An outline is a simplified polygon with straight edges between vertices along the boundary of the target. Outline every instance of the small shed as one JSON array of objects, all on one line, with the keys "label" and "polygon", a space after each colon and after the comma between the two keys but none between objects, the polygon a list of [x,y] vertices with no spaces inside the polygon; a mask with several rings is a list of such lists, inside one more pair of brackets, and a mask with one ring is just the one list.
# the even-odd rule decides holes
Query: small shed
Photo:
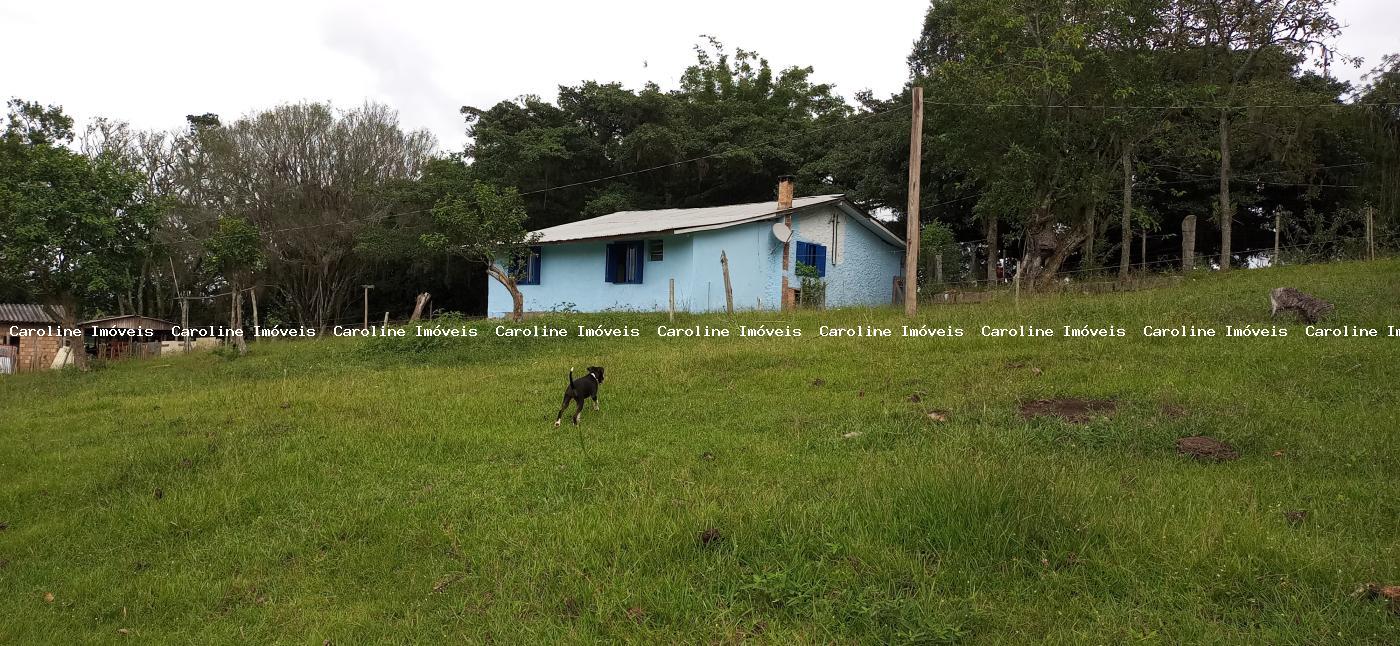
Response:
[{"label": "small shed", "polygon": [[162,343],[173,340],[173,322],[137,315],[120,315],[84,321],[80,325],[88,340],[95,348],[95,357],[99,359],[118,359],[155,356],[160,356]]},{"label": "small shed", "polygon": [[[61,321],[50,315],[44,306],[36,304],[14,304],[0,303],[0,375],[50,369],[69,339],[62,334]],[[53,311],[61,318],[65,312],[61,307],[53,307]]]}]

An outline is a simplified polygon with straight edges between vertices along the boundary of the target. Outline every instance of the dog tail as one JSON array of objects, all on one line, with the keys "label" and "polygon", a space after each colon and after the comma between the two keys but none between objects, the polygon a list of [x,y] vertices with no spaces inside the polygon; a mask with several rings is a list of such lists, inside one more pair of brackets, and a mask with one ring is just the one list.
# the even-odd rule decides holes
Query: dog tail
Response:
[{"label": "dog tail", "polygon": [[569,373],[567,384],[571,386],[574,379],[574,369],[575,368],[571,367]]}]

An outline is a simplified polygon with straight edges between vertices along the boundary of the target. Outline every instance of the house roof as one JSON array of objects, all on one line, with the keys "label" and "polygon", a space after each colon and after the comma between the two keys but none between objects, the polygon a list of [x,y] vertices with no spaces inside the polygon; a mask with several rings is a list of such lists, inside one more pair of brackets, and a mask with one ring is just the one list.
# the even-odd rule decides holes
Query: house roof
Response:
[{"label": "house roof", "polygon": [[837,204],[892,244],[903,246],[902,241],[847,201],[842,193],[795,198],[792,210],[779,210],[775,201],[771,201],[703,208],[669,209],[642,211],[625,211],[542,229],[532,233],[539,235],[537,243],[544,244],[629,237],[646,234],[681,234],[721,228],[778,217],[784,214],[826,204]]},{"label": "house roof", "polygon": [[[16,304],[0,303],[0,321],[19,323],[38,323],[47,324],[60,323],[47,314],[43,305],[33,304]],[[56,306],[55,310],[61,316],[65,310],[60,306]]]}]

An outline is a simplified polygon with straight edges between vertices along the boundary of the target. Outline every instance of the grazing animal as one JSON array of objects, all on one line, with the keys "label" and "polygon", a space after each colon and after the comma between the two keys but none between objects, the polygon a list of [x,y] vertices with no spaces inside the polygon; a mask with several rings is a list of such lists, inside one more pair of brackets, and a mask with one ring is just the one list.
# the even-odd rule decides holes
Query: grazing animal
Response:
[{"label": "grazing animal", "polygon": [[1316,323],[1324,316],[1331,312],[1335,308],[1332,304],[1302,292],[1296,289],[1283,287],[1270,290],[1271,319],[1280,311],[1292,311],[1297,313],[1299,317],[1308,323]]},{"label": "grazing animal", "polygon": [[573,368],[570,369],[566,390],[564,394],[562,405],[553,427],[560,426],[564,412],[572,401],[576,402],[577,409],[573,416],[573,425],[579,425],[585,400],[592,398],[595,411],[600,410],[598,396],[599,387],[604,380],[604,367],[588,367],[586,376],[575,379]]}]

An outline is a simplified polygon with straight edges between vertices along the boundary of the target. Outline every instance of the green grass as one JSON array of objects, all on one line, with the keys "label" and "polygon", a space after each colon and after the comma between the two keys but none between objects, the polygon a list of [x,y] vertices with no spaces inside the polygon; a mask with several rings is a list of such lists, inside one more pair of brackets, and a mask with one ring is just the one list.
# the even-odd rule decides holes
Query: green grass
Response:
[{"label": "green grass", "polygon": [[[1144,340],[1142,325],[1268,325],[1266,288],[1291,284],[1336,302],[1335,323],[1400,326],[1400,261],[1205,274],[1182,287],[1127,294],[1029,299],[1012,304],[926,307],[920,323],[967,327],[964,339],[817,339],[820,324],[899,326],[907,321],[891,310],[680,318],[686,323],[801,326],[803,338],[658,340],[653,331],[665,316],[622,314],[545,319],[550,323],[632,325],[643,331],[636,339],[500,339],[488,336],[440,343],[350,339],[263,343],[239,360],[208,354],[114,365],[88,374],[52,373],[1,379],[0,383],[0,643],[65,643],[133,640],[164,643],[573,642],[941,643],[945,642],[1396,643],[1400,617],[1352,593],[1364,581],[1400,582],[1399,339],[1307,339],[1292,321],[1286,338]],[[585,411],[582,430],[550,428],[569,366],[607,366],[601,412]],[[1057,395],[1115,399],[1119,413],[1081,425],[1018,416],[1017,402]],[[1018,323],[1123,326],[1127,338],[981,339],[980,326]],[[1200,464],[1174,454],[1176,437],[1209,434],[1238,446],[1238,461]],[[1289,524],[1282,511],[1309,510],[1302,525]],[[723,538],[704,547],[697,536],[717,528]],[[925,412],[950,410],[949,422],[933,423]]]}]

